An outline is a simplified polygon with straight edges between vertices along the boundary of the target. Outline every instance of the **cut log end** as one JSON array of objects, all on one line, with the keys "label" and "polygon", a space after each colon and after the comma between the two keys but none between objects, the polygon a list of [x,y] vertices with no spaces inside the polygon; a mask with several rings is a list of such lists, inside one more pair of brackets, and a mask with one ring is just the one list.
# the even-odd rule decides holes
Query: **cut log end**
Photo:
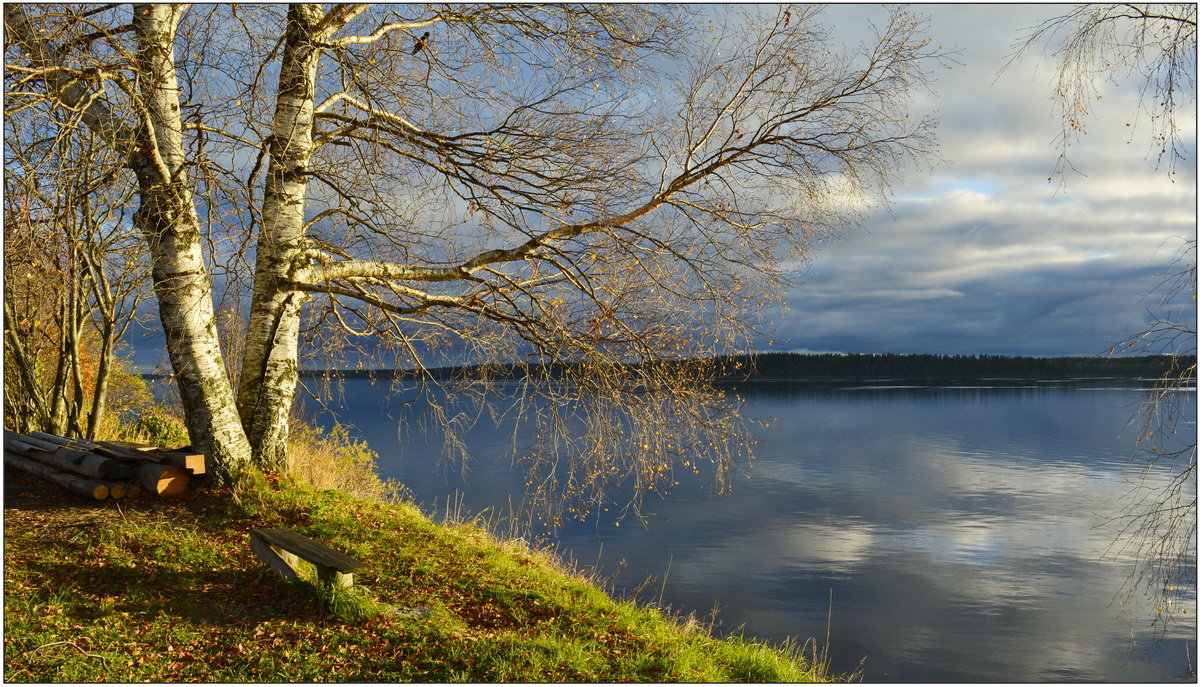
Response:
[{"label": "cut log end", "polygon": [[108,489],[108,497],[115,500],[118,499],[122,499],[127,497],[129,487],[123,483],[110,481],[105,481],[100,483]]},{"label": "cut log end", "polygon": [[189,473],[182,468],[154,463],[146,463],[138,467],[138,479],[140,484],[151,493],[160,496],[171,496],[183,494],[187,491],[190,481]]}]

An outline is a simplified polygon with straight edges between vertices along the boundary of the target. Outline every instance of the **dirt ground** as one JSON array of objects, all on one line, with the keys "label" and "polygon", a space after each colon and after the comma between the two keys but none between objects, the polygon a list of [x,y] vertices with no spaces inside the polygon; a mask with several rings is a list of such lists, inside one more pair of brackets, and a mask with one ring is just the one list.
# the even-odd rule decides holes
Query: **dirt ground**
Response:
[{"label": "dirt ground", "polygon": [[14,527],[80,527],[119,517],[117,502],[111,500],[97,501],[74,494],[58,486],[15,468],[4,466],[3,516],[6,535]]}]

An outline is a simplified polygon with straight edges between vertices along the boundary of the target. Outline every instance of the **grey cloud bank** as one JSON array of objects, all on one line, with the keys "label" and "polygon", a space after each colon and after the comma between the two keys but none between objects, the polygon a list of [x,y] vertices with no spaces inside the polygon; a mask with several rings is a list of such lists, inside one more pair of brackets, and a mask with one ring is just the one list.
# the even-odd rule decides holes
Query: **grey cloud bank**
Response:
[{"label": "grey cloud bank", "polygon": [[[1183,242],[1196,233],[1195,114],[1191,107],[1180,117],[1188,159],[1180,161],[1173,180],[1151,151],[1147,122],[1138,119],[1136,83],[1104,84],[1085,135],[1069,152],[1078,173],[1055,174],[1061,128],[1052,94],[1053,60],[1035,52],[1000,73],[1021,31],[1063,11],[1063,5],[937,5],[916,8],[931,18],[928,35],[947,49],[957,49],[960,64],[939,73],[933,95],[917,95],[915,109],[939,111],[943,162],[930,170],[913,170],[894,191],[890,212],[878,212],[867,221],[866,229],[823,244],[786,298],[789,309],[775,312],[771,349],[858,352],[989,353],[1025,355],[1094,355],[1145,327],[1152,313],[1170,312],[1194,323],[1194,303],[1160,304],[1154,292]],[[872,18],[879,24],[883,11],[875,5],[829,7],[825,17],[849,43],[848,30]]]}]

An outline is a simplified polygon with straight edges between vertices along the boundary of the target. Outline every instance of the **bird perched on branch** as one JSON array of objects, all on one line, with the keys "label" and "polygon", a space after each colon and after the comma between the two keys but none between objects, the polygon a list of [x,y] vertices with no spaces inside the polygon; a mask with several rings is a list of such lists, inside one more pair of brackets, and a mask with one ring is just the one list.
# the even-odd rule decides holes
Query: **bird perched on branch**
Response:
[{"label": "bird perched on branch", "polygon": [[421,37],[417,39],[413,48],[410,54],[414,55],[421,51],[425,47],[427,40],[430,36],[430,32],[426,31]]}]

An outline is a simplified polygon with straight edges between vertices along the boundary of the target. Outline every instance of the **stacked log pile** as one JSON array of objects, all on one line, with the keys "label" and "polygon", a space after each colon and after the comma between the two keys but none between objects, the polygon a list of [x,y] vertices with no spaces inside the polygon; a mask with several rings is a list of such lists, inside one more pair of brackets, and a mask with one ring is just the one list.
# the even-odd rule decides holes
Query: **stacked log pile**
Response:
[{"label": "stacked log pile", "polygon": [[26,435],[4,430],[4,461],[6,465],[31,473],[75,493],[98,500],[132,497],[143,491],[156,496],[174,496],[186,493],[192,477],[205,473],[204,456],[187,450],[172,450],[128,442],[92,441],[62,437],[40,432],[31,432]]}]

